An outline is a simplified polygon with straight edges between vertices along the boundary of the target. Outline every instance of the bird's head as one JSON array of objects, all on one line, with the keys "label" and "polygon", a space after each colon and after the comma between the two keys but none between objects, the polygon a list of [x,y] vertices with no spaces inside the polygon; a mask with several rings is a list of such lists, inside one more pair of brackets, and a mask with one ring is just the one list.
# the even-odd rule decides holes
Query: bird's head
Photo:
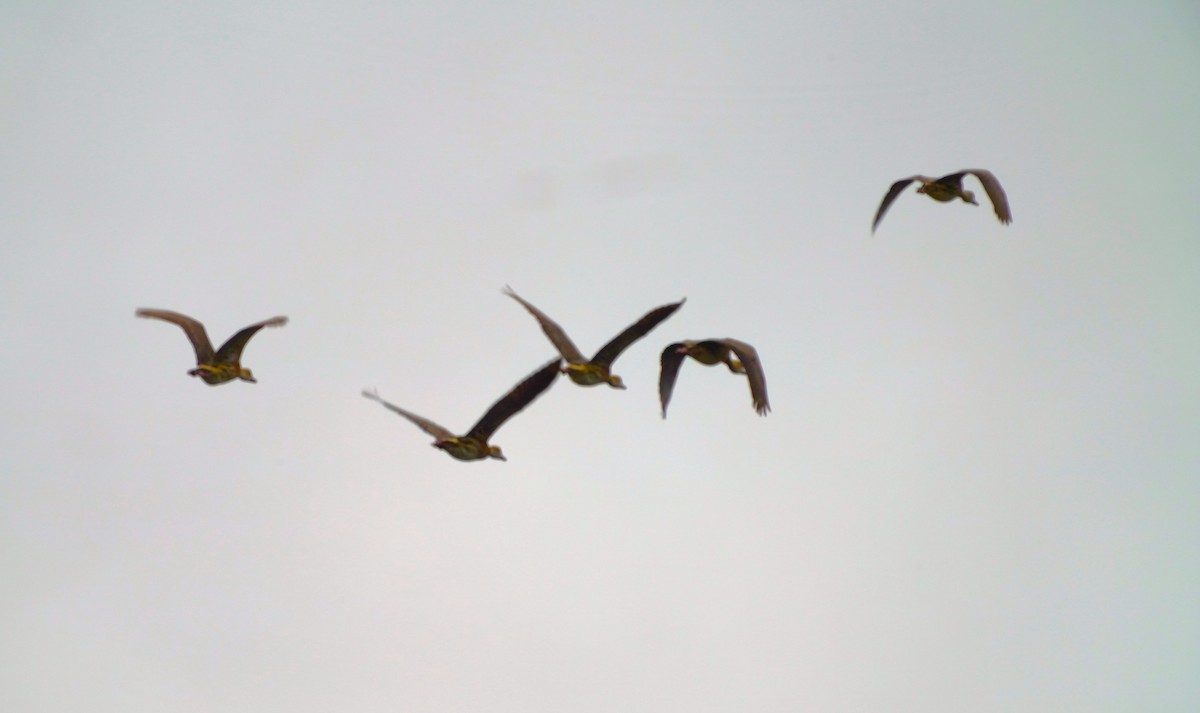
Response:
[{"label": "bird's head", "polygon": [[613,388],[622,390],[627,389],[623,382],[620,376],[611,373],[608,377],[607,382],[609,386]]},{"label": "bird's head", "polygon": [[969,190],[964,190],[961,195],[963,201],[967,202],[974,205],[978,205],[973,192]]},{"label": "bird's head", "polygon": [[252,383],[257,383],[250,369],[242,367],[239,367],[238,374],[238,378],[244,381]]},{"label": "bird's head", "polygon": [[493,445],[488,445],[488,456],[495,459],[502,461],[506,461],[507,459],[503,454],[499,446]]}]

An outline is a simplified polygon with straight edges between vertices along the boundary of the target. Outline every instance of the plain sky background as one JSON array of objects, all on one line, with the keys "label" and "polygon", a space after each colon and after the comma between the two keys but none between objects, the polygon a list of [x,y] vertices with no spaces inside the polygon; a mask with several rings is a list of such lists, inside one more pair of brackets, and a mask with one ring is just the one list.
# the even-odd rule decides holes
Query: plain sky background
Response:
[{"label": "plain sky background", "polygon": [[[7,711],[302,712],[1194,711],[1200,696],[1200,197],[1200,7],[1193,2],[538,3],[248,2],[24,2],[0,8],[0,360],[0,709]],[[564,380],[495,434],[509,462],[461,463],[430,447],[429,436],[359,395],[364,387],[458,431],[467,429],[495,399],[554,353],[530,316],[500,292],[506,283],[558,320],[589,354],[648,309],[687,296],[687,305],[615,363],[630,389],[580,388]],[[758,346],[775,412],[756,417],[743,378],[685,363],[667,421],[656,403],[658,352],[671,340],[727,336]],[[290,324],[258,334],[243,356],[260,381],[209,387],[185,374],[194,361],[181,329],[133,316],[138,306],[176,309],[204,321],[216,342],[248,323],[283,313]],[[971,167],[991,168],[1007,189],[1015,222],[1001,227],[988,206],[941,205],[908,190],[872,237],[869,222],[892,180]]]}]

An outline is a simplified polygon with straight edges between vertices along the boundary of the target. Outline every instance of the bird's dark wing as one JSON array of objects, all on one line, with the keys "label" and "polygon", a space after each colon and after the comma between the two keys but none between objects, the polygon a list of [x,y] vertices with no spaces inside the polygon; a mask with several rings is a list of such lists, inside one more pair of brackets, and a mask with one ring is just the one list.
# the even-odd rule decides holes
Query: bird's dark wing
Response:
[{"label": "bird's dark wing", "polygon": [[666,418],[667,408],[670,401],[675,383],[679,370],[686,355],[677,351],[685,345],[681,343],[674,343],[667,346],[661,354],[661,366],[659,386],[660,399],[662,410],[662,418]]},{"label": "bird's dark wing", "polygon": [[504,292],[525,307],[536,319],[544,332],[562,356],[567,362],[581,364],[587,362],[582,354],[559,325],[538,309],[515,293],[510,287],[506,286]]},{"label": "bird's dark wing", "polygon": [[454,434],[442,426],[384,400],[374,391],[368,391],[364,389],[362,395],[381,404],[386,408],[402,416],[414,423],[425,432],[440,440],[453,438]]},{"label": "bird's dark wing", "polygon": [[623,351],[633,343],[644,336],[650,331],[680,308],[686,300],[685,298],[679,302],[661,306],[649,312],[602,347],[591,360],[594,364],[606,366],[610,366]]},{"label": "bird's dark wing", "polygon": [[489,438],[506,420],[526,407],[552,384],[559,372],[561,360],[556,358],[543,366],[517,385],[489,409],[470,430],[466,435],[486,443]]},{"label": "bird's dark wing", "polygon": [[934,182],[943,185],[956,191],[961,193],[962,179],[969,172],[965,170],[943,176],[934,180]]},{"label": "bird's dark wing", "polygon": [[766,415],[770,410],[765,381],[765,374],[755,348],[748,344],[731,338],[725,338],[720,342],[733,352],[742,364],[748,379],[754,408],[759,415]]},{"label": "bird's dark wing", "polygon": [[262,328],[268,326],[281,326],[287,323],[288,318],[284,316],[277,316],[249,326],[239,331],[226,341],[216,353],[216,361],[222,363],[239,363],[242,352],[249,339]]},{"label": "bird's dark wing", "polygon": [[872,225],[872,233],[873,233],[892,203],[907,186],[912,182],[916,180],[924,180],[923,176],[911,176],[894,182],[883,199],[878,209]]},{"label": "bird's dark wing", "polygon": [[979,179],[992,203],[998,219],[1004,224],[1011,223],[1012,217],[1006,195],[998,180],[990,171],[982,169],[968,169],[963,173],[970,173]]},{"label": "bird's dark wing", "polygon": [[204,327],[200,322],[183,314],[168,310],[141,308],[136,311],[138,317],[154,318],[166,321],[180,326],[184,331],[193,346],[197,360],[197,365],[212,364],[214,356],[213,349]]}]

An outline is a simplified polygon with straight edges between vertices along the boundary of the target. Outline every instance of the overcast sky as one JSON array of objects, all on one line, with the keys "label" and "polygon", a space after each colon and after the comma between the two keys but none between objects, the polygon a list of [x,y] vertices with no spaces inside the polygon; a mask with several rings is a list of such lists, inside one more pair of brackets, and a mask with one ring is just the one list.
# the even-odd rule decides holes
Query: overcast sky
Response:
[{"label": "overcast sky", "polygon": [[[1200,252],[1196,166],[1200,158],[1200,9],[1192,2],[1096,3],[871,2],[855,3],[486,3],[8,2],[0,11],[0,344],[4,390],[0,418],[0,709],[16,712],[792,712],[1193,711],[1200,694]],[[509,461],[459,462],[430,447],[431,437],[359,394],[365,388],[460,432],[555,351],[526,312],[500,292],[506,283],[558,321],[588,354],[647,311],[686,296],[685,306],[615,362],[629,390],[578,387],[564,379],[494,435]],[[758,347],[774,411],[757,417],[744,378],[686,362],[666,421],[657,404],[658,353],[673,340],[728,336]],[[176,309],[202,320],[218,343],[243,326],[282,313],[289,325],[259,332],[243,355],[260,382],[209,386],[186,375],[194,356],[180,328],[134,317],[136,307]],[[902,194],[873,237],[870,219],[894,179],[990,168],[1006,188],[1015,221],[1003,227],[990,209]]]}]

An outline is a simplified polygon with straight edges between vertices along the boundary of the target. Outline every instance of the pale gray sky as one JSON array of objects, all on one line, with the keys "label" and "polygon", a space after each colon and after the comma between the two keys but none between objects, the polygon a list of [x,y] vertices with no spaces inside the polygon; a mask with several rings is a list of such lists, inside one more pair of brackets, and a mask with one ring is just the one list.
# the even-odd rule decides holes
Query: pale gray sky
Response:
[{"label": "pale gray sky", "polygon": [[[591,10],[559,4],[11,2],[0,11],[0,289],[5,398],[0,403],[0,710],[25,712],[104,711],[706,712],[711,711],[1191,711],[1200,697],[1200,256],[1195,167],[1200,159],[1200,12],[1194,3],[607,3]],[[499,291],[506,283],[554,317],[588,353],[651,308],[687,296],[686,306],[616,362],[629,390],[583,389],[563,380],[495,435],[509,462],[461,463],[430,447],[426,434],[359,395],[363,387],[458,430],[554,352],[530,317]],[[666,422],[658,417],[657,354],[671,340],[733,335],[759,347],[775,412],[756,417],[743,379],[686,363]],[[175,309],[204,320],[215,340],[278,313],[292,322],[257,335],[244,354],[260,383],[209,387],[187,376],[193,357],[179,328],[133,317],[140,306]],[[903,195],[872,237],[873,211],[892,180],[971,167],[991,168],[1007,188],[1015,222],[1001,227],[990,210]]]}]

